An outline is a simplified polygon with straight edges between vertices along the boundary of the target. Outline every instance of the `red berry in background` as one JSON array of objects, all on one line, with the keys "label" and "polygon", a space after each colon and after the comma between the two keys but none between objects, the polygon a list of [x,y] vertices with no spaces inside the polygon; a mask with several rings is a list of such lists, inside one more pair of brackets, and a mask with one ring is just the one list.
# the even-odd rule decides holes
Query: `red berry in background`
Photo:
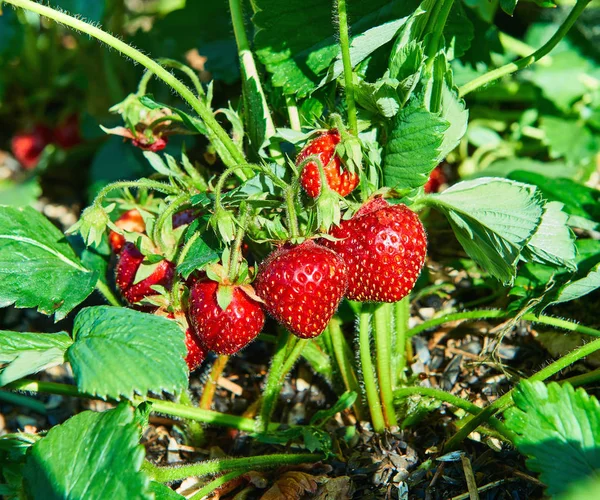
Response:
[{"label": "red berry in background", "polygon": [[198,338],[192,330],[188,328],[185,334],[185,342],[187,350],[187,354],[185,360],[188,366],[190,372],[192,372],[202,364],[207,355],[207,351],[201,344]]},{"label": "red berry in background", "polygon": [[[340,140],[340,136],[338,130],[331,130],[322,134],[312,141],[301,151],[296,160],[296,165],[300,166],[307,157],[317,155],[323,165],[323,169],[329,188],[338,193],[342,196],[346,196],[355,189],[359,182],[359,176],[346,170],[342,171],[340,158],[335,153],[335,149]],[[306,164],[303,168],[300,179],[302,187],[310,197],[315,198],[319,196],[321,189],[321,179],[318,165],[314,161]]]},{"label": "red berry in background", "polygon": [[348,272],[348,286],[346,297],[353,300],[368,302],[395,302],[400,300],[412,290],[424,264],[427,246],[425,231],[417,215],[404,205],[390,205],[380,197],[368,203],[352,218],[331,229],[330,233],[338,241],[322,240],[322,244],[339,254],[346,264]]},{"label": "red berry in background", "polygon": [[[115,222],[116,226],[126,231],[131,232],[143,233],[145,230],[145,223],[139,211],[135,209],[132,209],[122,214]],[[114,253],[118,254],[124,246],[126,241],[124,236],[112,230],[109,234],[109,242]]]},{"label": "red berry in background", "polygon": [[43,125],[36,125],[33,129],[16,133],[11,140],[11,149],[14,156],[25,169],[30,170],[37,166],[40,157],[44,149],[52,140],[52,133],[50,129]]},{"label": "red berry in background", "polygon": [[172,285],[175,274],[175,264],[166,260],[161,261],[151,275],[136,283],[135,280],[137,273],[144,259],[143,255],[132,242],[126,242],[120,253],[116,269],[116,283],[124,298],[131,304],[136,304],[148,296],[157,295],[157,292],[150,287],[158,285],[168,288]]},{"label": "red berry in background", "polygon": [[234,354],[243,348],[258,336],[264,325],[265,318],[261,305],[244,291],[244,287],[229,285],[233,288],[231,301],[224,311],[217,302],[218,283],[208,279],[195,281],[190,291],[188,317],[194,332],[205,349],[213,351],[219,354]]},{"label": "red berry in background", "polygon": [[430,174],[429,178],[427,182],[424,186],[425,193],[437,193],[441,187],[447,180],[441,165],[438,165]]},{"label": "red berry in background", "polygon": [[270,254],[260,266],[254,285],[258,295],[265,303],[265,308],[275,319],[300,338],[313,338],[322,333],[336,310],[344,294],[347,284],[346,267],[342,259],[335,253],[311,240],[296,246],[284,245]]},{"label": "red berry in background", "polygon": [[53,134],[53,141],[59,146],[64,149],[69,149],[78,145],[83,141],[80,134],[80,128],[79,119],[76,114],[72,114],[54,129]]}]

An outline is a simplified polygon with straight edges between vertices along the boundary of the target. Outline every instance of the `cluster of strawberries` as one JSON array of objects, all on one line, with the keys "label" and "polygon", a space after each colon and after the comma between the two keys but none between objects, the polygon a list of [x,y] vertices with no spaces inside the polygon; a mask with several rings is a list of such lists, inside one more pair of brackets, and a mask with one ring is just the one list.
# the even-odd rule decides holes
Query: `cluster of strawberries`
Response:
[{"label": "cluster of strawberries", "polygon": [[29,130],[23,130],[15,134],[11,141],[11,149],[13,154],[19,163],[27,170],[33,170],[37,165],[41,155],[46,146],[52,143],[64,149],[69,149],[81,143],[81,139],[78,116],[73,114],[68,117],[53,129],[39,123]]},{"label": "cluster of strawberries", "polygon": [[[417,215],[403,204],[392,205],[378,196],[368,202],[351,218],[332,228],[327,237],[306,240],[298,244],[288,242],[281,245],[261,262],[252,285],[231,283],[226,277],[218,280],[204,273],[187,280],[189,295],[183,316],[187,317],[186,340],[188,348],[187,364],[191,371],[202,362],[208,351],[224,354],[234,354],[256,338],[264,326],[266,312],[296,336],[305,339],[319,336],[326,327],[343,297],[363,302],[396,302],[406,296],[414,286],[424,264],[427,245],[425,231]],[[134,244],[126,241],[121,234],[114,232],[110,235],[111,246],[118,256],[116,283],[124,298],[138,308],[141,300],[158,293],[154,287],[159,285],[169,290],[176,276],[175,265],[167,260],[160,261],[149,275],[138,279],[138,273],[144,257]],[[342,172],[334,154],[336,136],[328,133],[315,150],[314,144],[307,146],[313,150],[306,155],[306,150],[299,155],[298,162],[318,153],[330,188],[334,186],[337,192],[351,190],[356,186],[352,176]],[[115,224],[123,230],[135,233],[144,233],[145,225],[139,211],[127,211]],[[187,209],[173,216],[173,228],[191,223],[195,215]],[[314,180],[314,172],[320,169],[310,161],[304,168],[301,181]],[[320,183],[311,183],[312,193],[320,191]],[[159,309],[145,306],[146,310]]]}]

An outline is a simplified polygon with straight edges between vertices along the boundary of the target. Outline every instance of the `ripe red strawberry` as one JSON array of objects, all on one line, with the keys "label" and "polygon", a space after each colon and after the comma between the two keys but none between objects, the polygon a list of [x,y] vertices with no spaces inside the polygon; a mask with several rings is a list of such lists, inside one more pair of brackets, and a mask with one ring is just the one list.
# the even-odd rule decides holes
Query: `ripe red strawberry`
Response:
[{"label": "ripe red strawberry", "polygon": [[[233,285],[220,285],[215,281],[208,279],[203,279],[195,282],[190,291],[189,307],[188,314],[190,323],[202,346],[219,354],[234,354],[254,340],[263,328],[265,318],[261,305],[244,291],[244,287]],[[231,286],[232,299],[225,310],[221,308],[217,300],[218,286]]]},{"label": "ripe red strawberry", "polygon": [[69,149],[80,144],[82,140],[80,133],[79,117],[75,114],[72,114],[66,118],[63,122],[56,127],[53,132],[53,141],[63,149]]},{"label": "ripe red strawberry", "polygon": [[[335,154],[335,149],[340,140],[340,136],[338,131],[334,129],[322,134],[311,142],[301,151],[296,160],[296,165],[300,166],[305,159],[310,156],[317,155],[323,166],[323,169],[329,188],[338,193],[342,196],[346,196],[355,189],[359,182],[358,175],[347,170],[342,171],[340,158]],[[313,198],[317,198],[321,190],[321,181],[319,169],[317,163],[313,161],[306,164],[303,168],[301,175],[301,184],[307,194]]]},{"label": "ripe red strawberry", "polygon": [[36,125],[33,129],[16,133],[11,140],[11,149],[15,157],[23,167],[28,170],[35,168],[44,149],[52,140],[52,133],[50,129],[43,125]]},{"label": "ripe red strawberry", "polygon": [[437,193],[439,190],[442,184],[444,184],[447,180],[441,165],[438,165],[430,174],[429,178],[427,182],[424,186],[425,193]]},{"label": "ripe red strawberry", "polygon": [[[145,230],[145,223],[139,211],[135,209],[133,209],[124,213],[115,221],[115,225],[121,229],[130,232],[134,232],[143,233]],[[112,230],[109,235],[109,242],[114,252],[118,254],[124,246],[126,241],[124,236]]]},{"label": "ripe red strawberry", "polygon": [[311,240],[296,246],[284,245],[269,255],[261,265],[254,284],[258,295],[264,301],[267,311],[278,321],[300,338],[312,338],[321,334],[336,310],[344,294],[347,284],[346,266],[341,258],[333,252]]},{"label": "ripe red strawberry", "polygon": [[155,285],[160,285],[168,289],[172,284],[175,273],[175,266],[172,262],[165,260],[161,261],[151,275],[136,283],[135,281],[136,275],[144,259],[143,255],[132,242],[127,242],[122,248],[116,270],[116,283],[125,299],[131,304],[136,304],[146,297],[158,294],[151,287]]},{"label": "ripe red strawberry", "polygon": [[188,366],[190,372],[192,372],[202,364],[207,355],[207,351],[201,344],[195,333],[188,327],[185,334],[185,342],[187,350],[187,354],[185,360]]},{"label": "ripe red strawberry", "polygon": [[400,300],[411,291],[424,265],[427,243],[424,229],[417,215],[404,205],[390,205],[380,197],[364,205],[354,217],[332,228],[330,234],[338,241],[322,240],[322,244],[338,253],[344,261],[348,270],[348,289],[345,296],[350,299],[367,302],[395,302]]}]

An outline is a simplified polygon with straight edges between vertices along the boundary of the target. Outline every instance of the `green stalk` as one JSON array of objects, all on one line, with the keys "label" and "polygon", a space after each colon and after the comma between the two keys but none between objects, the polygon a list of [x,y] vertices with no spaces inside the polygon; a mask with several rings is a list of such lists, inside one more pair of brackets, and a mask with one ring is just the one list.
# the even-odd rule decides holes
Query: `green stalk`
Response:
[{"label": "green stalk", "polygon": [[[440,325],[450,322],[464,320],[497,319],[502,319],[514,317],[514,315],[509,312],[501,310],[476,310],[474,311],[467,311],[445,315],[425,322],[410,329],[406,334],[409,338],[422,332]],[[571,321],[544,315],[537,316],[533,314],[529,313],[522,316],[521,319],[535,323],[557,327],[562,329],[596,337],[600,337],[600,331],[592,328],[577,324]]]},{"label": "green stalk", "polygon": [[27,396],[15,393],[4,391],[6,390],[0,390],[0,401],[7,403],[11,405],[23,407],[28,408],[32,410],[41,415],[47,415],[47,410],[45,404],[42,402]]},{"label": "green stalk", "polygon": [[359,350],[362,376],[373,427],[374,431],[380,433],[384,431],[385,425],[376,381],[373,368],[370,345],[370,330],[372,315],[372,305],[363,302],[359,318]]},{"label": "green stalk", "polygon": [[[418,395],[435,399],[444,402],[468,412],[473,415],[479,414],[482,410],[482,408],[464,399],[439,389],[417,386],[399,388],[393,392],[396,399],[401,399],[413,395]],[[493,416],[490,420],[490,424],[496,431],[500,433],[505,440],[509,442],[514,442],[514,434],[504,426],[505,425]]]},{"label": "green stalk", "polygon": [[297,215],[295,205],[295,190],[293,186],[289,186],[285,191],[285,197],[287,217],[288,228],[290,232],[290,236],[293,238],[297,238],[299,235],[299,228]]},{"label": "green stalk", "polygon": [[[503,411],[513,404],[512,396],[514,389],[510,391],[485,408],[477,415],[463,419],[464,425],[460,429],[445,445],[444,452],[452,451],[457,448],[460,443],[481,424],[489,419],[497,412]],[[600,339],[597,339],[587,344],[581,346],[547,366],[527,379],[530,381],[543,381],[552,376],[582,358],[600,349]]]},{"label": "green stalk", "polygon": [[376,307],[374,315],[374,334],[376,347],[377,363],[377,373],[384,417],[387,427],[396,426],[398,425],[396,414],[393,402],[392,383],[392,371],[391,367],[392,353],[392,344],[391,327],[392,317],[390,304],[383,303]]},{"label": "green stalk", "polygon": [[337,0],[337,8],[339,31],[340,46],[344,71],[345,89],[345,97],[347,108],[349,129],[352,134],[356,136],[358,132],[357,114],[355,101],[353,76],[352,65],[350,54],[350,47],[348,23],[346,4],[346,0]]},{"label": "green stalk", "polygon": [[229,355],[219,355],[211,367],[211,371],[208,379],[205,383],[203,392],[199,402],[198,407],[202,409],[209,410],[211,406],[216,389],[218,380],[221,376],[229,360]]},{"label": "green stalk", "polygon": [[367,413],[361,397],[361,389],[357,378],[353,361],[353,356],[348,354],[350,350],[341,328],[341,321],[335,315],[331,320],[328,327],[332,343],[333,351],[346,390],[355,392],[358,396],[353,406],[356,418],[359,421],[365,420]]},{"label": "green stalk", "polygon": [[[251,419],[209,410],[205,410],[181,404],[150,398],[133,397],[132,402],[139,405],[143,402],[148,402],[152,404],[152,411],[208,424],[235,428],[242,431],[249,432],[254,432],[255,428],[255,421]],[[94,398],[94,396],[80,392],[76,386],[51,382],[43,382],[26,379],[22,379],[6,385],[4,389],[11,390],[48,393],[76,397],[81,397]],[[270,423],[268,428],[273,429],[277,428],[279,424],[275,423]]]},{"label": "green stalk", "polygon": [[299,339],[294,346],[290,353],[286,355],[287,359],[283,365],[280,376],[280,381],[282,384],[284,380],[298,360],[302,353],[304,348],[311,341],[308,339]]},{"label": "green stalk", "polygon": [[156,220],[153,230],[153,239],[164,254],[169,253],[172,249],[171,245],[167,244],[164,240],[163,235],[163,229],[168,220],[172,220],[172,216],[184,205],[190,201],[190,195],[186,193],[181,193],[169,204]]},{"label": "green stalk", "polygon": [[300,117],[297,105],[295,100],[293,96],[286,95],[286,103],[290,124],[290,129],[297,131],[301,131],[301,124]]},{"label": "green stalk", "polygon": [[406,366],[406,349],[408,325],[410,317],[410,299],[408,296],[399,301],[394,304],[394,342],[395,352],[393,361],[395,362],[394,378],[393,382],[394,388],[404,377],[404,373]]},{"label": "green stalk", "polygon": [[242,263],[242,249],[243,239],[245,235],[248,224],[248,219],[250,208],[247,208],[246,204],[243,200],[239,206],[240,216],[238,227],[235,240],[232,249],[229,262],[225,264],[228,266],[228,277],[232,284],[234,283],[238,277],[241,261]]},{"label": "green stalk", "polygon": [[549,41],[536,51],[530,55],[491,71],[472,80],[459,88],[459,96],[461,97],[475,90],[499,79],[507,75],[522,69],[538,61],[546,55],[563,39],[591,0],[578,0],[572,10],[563,23]]},{"label": "green stalk", "polygon": [[271,419],[281,388],[281,374],[285,360],[289,344],[292,340],[291,336],[287,330],[282,330],[278,340],[276,351],[272,359],[262,397],[262,403],[260,413],[260,418],[258,422],[258,432],[264,433],[268,431]]},{"label": "green stalk", "polygon": [[210,460],[188,465],[176,467],[158,467],[147,461],[143,463],[142,468],[152,479],[158,482],[166,483],[184,479],[190,477],[199,477],[221,473],[226,471],[243,470],[253,470],[265,468],[274,468],[286,465],[292,465],[306,463],[314,463],[323,460],[324,456],[320,454],[277,454],[248,457]]},{"label": "green stalk", "polygon": [[96,27],[67,14],[29,0],[4,0],[5,3],[31,11],[86,34],[103,42],[122,54],[132,59],[151,71],[179,94],[201,118],[214,137],[221,142],[231,157],[231,161],[226,158],[221,158],[230,166],[245,162],[244,154],[236,145],[224,129],[220,125],[207,105],[197,98],[189,88],[155,61],[117,38]]},{"label": "green stalk", "polygon": [[[187,420],[185,426],[187,429],[188,438],[192,445],[197,447],[201,446],[205,443],[205,439],[204,430],[200,422],[192,420]],[[189,390],[185,390],[180,393],[179,398],[179,403],[186,406],[190,407],[194,406],[190,395]]]},{"label": "green stalk", "polygon": [[97,280],[96,286],[96,290],[102,294],[109,303],[114,306],[122,306],[118,299],[112,291],[109,286],[100,279]]},{"label": "green stalk", "polygon": [[265,131],[266,133],[265,140],[275,135],[275,128],[266,99],[247,37],[244,25],[244,19],[240,0],[229,0],[229,4],[232,22],[241,65],[243,73],[244,81],[254,79],[257,91],[260,95],[263,111],[263,117],[265,120]]},{"label": "green stalk", "polygon": [[427,58],[425,68],[426,73],[431,73],[436,54],[437,54],[445,25],[454,0],[439,0],[435,3],[434,8],[428,21],[425,33],[429,33],[430,35],[426,49],[426,54]]},{"label": "green stalk", "polygon": [[238,470],[227,473],[220,476],[211,481],[204,486],[195,493],[189,500],[200,500],[205,497],[209,495],[218,488],[222,486],[228,482],[237,478],[247,473],[252,469],[247,470]]}]

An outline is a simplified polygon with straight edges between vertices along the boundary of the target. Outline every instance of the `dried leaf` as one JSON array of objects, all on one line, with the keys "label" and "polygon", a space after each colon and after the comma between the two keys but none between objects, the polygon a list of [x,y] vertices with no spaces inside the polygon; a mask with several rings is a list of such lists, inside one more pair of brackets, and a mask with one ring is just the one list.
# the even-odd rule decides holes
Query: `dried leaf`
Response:
[{"label": "dried leaf", "polygon": [[299,500],[303,497],[305,493],[315,493],[317,489],[317,484],[316,477],[310,474],[298,471],[290,471],[281,475],[274,485],[261,497],[261,500]]},{"label": "dried leaf", "polygon": [[349,476],[342,476],[341,477],[331,478],[325,478],[323,483],[319,487],[314,498],[316,500],[331,500],[352,498],[353,490],[353,485]]}]

